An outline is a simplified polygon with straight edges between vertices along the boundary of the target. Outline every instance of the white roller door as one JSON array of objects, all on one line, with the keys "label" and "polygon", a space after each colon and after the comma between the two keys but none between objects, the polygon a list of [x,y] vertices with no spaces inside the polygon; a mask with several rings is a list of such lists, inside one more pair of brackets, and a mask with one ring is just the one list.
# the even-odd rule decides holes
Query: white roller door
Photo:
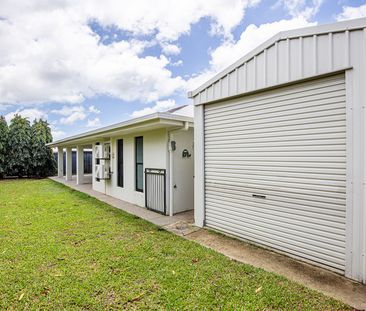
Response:
[{"label": "white roller door", "polygon": [[346,160],[346,140],[345,85],[344,74],[301,83],[229,101],[205,105],[205,222],[206,226],[273,248],[302,259],[343,273],[345,268]]}]

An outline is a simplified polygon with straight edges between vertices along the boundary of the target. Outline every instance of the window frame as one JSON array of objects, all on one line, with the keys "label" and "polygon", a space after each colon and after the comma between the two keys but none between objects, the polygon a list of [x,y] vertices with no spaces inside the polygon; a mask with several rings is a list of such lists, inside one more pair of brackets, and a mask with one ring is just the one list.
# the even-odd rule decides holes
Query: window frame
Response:
[{"label": "window frame", "polygon": [[[95,163],[96,165],[100,165],[100,159],[99,158],[95,158]],[[100,178],[96,178],[98,177],[95,178],[96,182],[100,182]],[[100,143],[98,142],[96,142],[95,145],[100,145]],[[93,169],[94,171],[94,168]]]},{"label": "window frame", "polygon": [[[142,171],[143,173],[143,136],[137,136],[139,137],[135,137],[135,191],[139,192],[143,192],[144,184],[144,174],[142,173],[142,187],[141,190],[138,186],[138,167],[141,166],[142,166]],[[137,160],[138,144],[138,140],[141,140],[141,144],[142,162],[138,162]]]},{"label": "window frame", "polygon": [[117,142],[117,186],[123,188],[124,188],[124,140],[122,139],[118,139]]}]

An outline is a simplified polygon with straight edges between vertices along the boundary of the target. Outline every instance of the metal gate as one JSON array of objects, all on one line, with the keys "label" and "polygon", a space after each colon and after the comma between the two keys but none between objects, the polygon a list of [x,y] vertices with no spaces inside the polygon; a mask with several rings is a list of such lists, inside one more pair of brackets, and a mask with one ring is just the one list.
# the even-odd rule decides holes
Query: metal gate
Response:
[{"label": "metal gate", "polygon": [[145,171],[145,204],[146,208],[165,215],[166,213],[166,170],[162,169],[146,168]]}]

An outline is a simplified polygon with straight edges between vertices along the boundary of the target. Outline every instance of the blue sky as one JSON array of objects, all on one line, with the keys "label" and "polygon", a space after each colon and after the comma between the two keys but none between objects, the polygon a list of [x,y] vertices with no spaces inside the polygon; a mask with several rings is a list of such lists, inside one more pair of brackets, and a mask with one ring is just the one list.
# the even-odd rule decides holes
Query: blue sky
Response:
[{"label": "blue sky", "polygon": [[366,0],[190,0],[182,1],[168,0],[102,1],[75,1],[61,0],[56,2],[26,1],[15,1],[2,0],[0,6],[0,113],[9,120],[16,112],[31,119],[43,117],[49,121],[56,139],[152,112],[165,110],[175,106],[190,103],[186,96],[187,91],[195,88],[278,31],[327,23],[366,16]]}]

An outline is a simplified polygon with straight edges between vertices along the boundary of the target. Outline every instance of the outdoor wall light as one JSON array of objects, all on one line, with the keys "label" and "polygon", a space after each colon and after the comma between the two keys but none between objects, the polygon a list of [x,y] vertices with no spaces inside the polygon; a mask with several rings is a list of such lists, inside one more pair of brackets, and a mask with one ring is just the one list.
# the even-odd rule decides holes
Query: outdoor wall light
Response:
[{"label": "outdoor wall light", "polygon": [[174,151],[176,150],[176,141],[171,141],[171,150]]}]

